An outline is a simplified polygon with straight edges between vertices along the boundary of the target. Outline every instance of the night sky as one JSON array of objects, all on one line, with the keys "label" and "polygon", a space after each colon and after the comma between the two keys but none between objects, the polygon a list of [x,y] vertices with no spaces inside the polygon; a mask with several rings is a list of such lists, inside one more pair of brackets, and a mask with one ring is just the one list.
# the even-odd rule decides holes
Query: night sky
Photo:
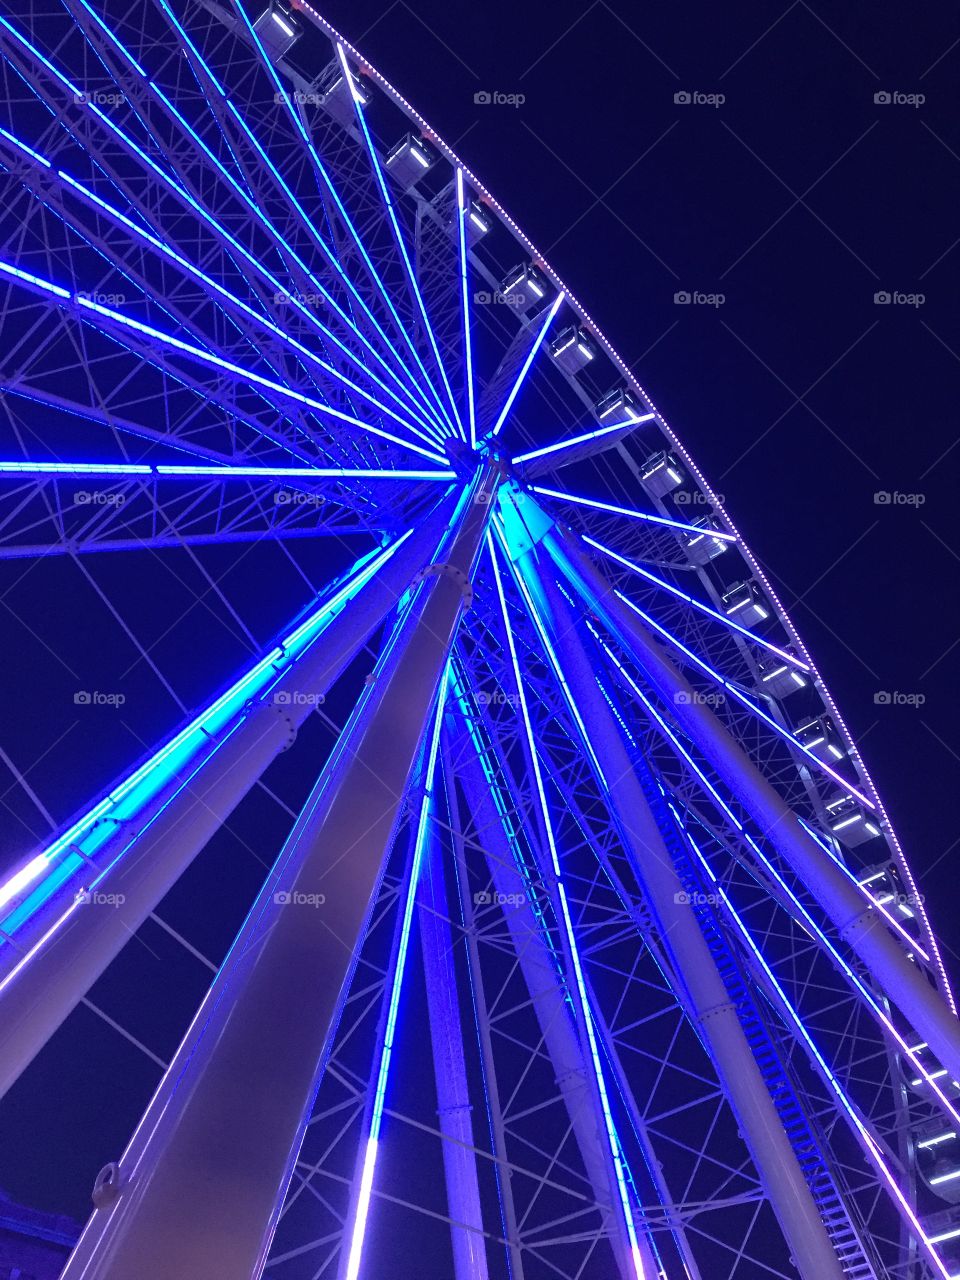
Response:
[{"label": "night sky", "polygon": [[[720,494],[810,648],[870,768],[918,878],[953,981],[960,980],[960,919],[954,905],[960,844],[954,808],[960,777],[954,670],[960,649],[957,409],[960,392],[960,92],[960,17],[952,5],[849,4],[633,5],[596,0],[576,8],[542,3],[332,0],[317,7],[413,104],[514,217],[613,343]],[[58,1092],[56,1047],[40,1057],[29,1089],[32,1103],[48,1089],[55,1103],[41,1116],[33,1105],[7,1112],[2,1136],[8,1149],[56,1150],[70,1122],[115,1155],[130,1130],[127,1114],[79,1118],[82,1097],[116,1047],[93,1034],[67,1095]],[[264,870],[252,860],[237,874],[234,851],[224,839],[204,863],[229,899],[216,916],[200,907],[187,877],[172,894],[167,913],[186,931],[207,929],[210,955],[224,950]],[[83,1215],[87,1194],[66,1157],[64,1178],[33,1157],[19,1184],[14,1157],[1,1178],[25,1199]],[[141,1009],[158,1054],[173,1052],[187,1006]],[[105,757],[96,776],[64,776],[64,817],[117,771]],[[263,641],[292,614],[298,598],[291,575],[260,624]],[[29,709],[36,690],[10,689],[7,713],[43,742]],[[136,1025],[140,975],[130,968],[112,994]],[[173,652],[213,624],[199,610],[169,642]],[[156,1071],[131,1054],[131,1092],[150,1093]],[[274,810],[255,794],[246,802],[251,821],[283,828]],[[256,556],[230,586],[244,611],[255,577]],[[75,640],[91,664],[99,644],[92,614]],[[245,650],[222,648],[218,681],[240,666]],[[186,1002],[200,1000],[205,974],[182,975]],[[283,797],[296,807],[310,778],[305,774]],[[152,937],[166,964],[178,964],[176,947]],[[304,548],[296,553],[309,570],[319,570],[319,555]],[[206,668],[191,694],[198,700],[211,682]],[[157,598],[156,630],[163,630],[166,602]],[[318,755],[330,745],[316,725]],[[40,602],[52,618],[54,594]]]},{"label": "night sky", "polygon": [[[598,0],[578,6],[494,1],[479,5],[332,0],[322,12],[411,102],[505,206],[607,334],[719,493],[801,631],[861,748],[920,881],[954,979],[960,978],[960,920],[952,904],[960,851],[953,801],[960,779],[955,670],[960,647],[960,535],[956,519],[960,374],[960,112],[960,17],[950,5],[849,4],[627,5]],[[474,103],[483,92],[525,96],[521,105]],[[714,302],[675,303],[676,293],[714,295]],[[876,493],[905,495],[887,504],[875,503]]]}]

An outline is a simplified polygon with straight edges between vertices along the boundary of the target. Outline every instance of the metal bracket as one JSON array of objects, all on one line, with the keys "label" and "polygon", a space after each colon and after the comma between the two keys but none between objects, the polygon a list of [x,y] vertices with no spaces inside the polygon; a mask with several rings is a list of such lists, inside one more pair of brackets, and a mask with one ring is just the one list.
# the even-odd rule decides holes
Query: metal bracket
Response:
[{"label": "metal bracket", "polygon": [[415,587],[422,581],[429,577],[436,576],[449,576],[460,587],[464,600],[464,609],[472,608],[473,600],[473,590],[472,583],[462,569],[448,562],[439,562],[427,566],[416,574],[411,584],[411,588]]}]

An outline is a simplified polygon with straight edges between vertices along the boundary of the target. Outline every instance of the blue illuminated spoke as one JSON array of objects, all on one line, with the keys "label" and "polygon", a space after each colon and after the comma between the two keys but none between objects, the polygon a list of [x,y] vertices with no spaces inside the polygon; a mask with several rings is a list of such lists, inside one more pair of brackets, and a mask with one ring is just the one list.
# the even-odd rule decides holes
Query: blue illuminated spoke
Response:
[{"label": "blue illuminated spoke", "polygon": [[86,407],[35,387],[29,389],[11,380],[0,377],[0,388],[5,394],[62,414],[89,422],[154,443],[162,443],[176,452],[214,464],[231,465],[231,457],[204,447],[194,440],[183,439],[103,411]]},{"label": "blue illuminated spoke", "polygon": [[[282,330],[196,268],[186,259],[167,245],[138,226],[113,206],[96,196],[64,171],[58,169],[57,177],[77,195],[111,217],[129,232],[148,243],[218,294],[220,298],[229,302],[260,327],[264,327],[287,346],[297,351],[303,358],[321,368],[329,375],[368,401],[376,408],[429,444],[434,443],[421,434],[413,425],[303,346],[287,336]],[[138,282],[131,276],[81,229],[68,222],[62,213],[50,203],[48,207],[85,241],[111,266],[138,288]],[[49,161],[6,130],[0,129],[0,134],[37,162],[50,168]],[[153,305],[159,307],[176,326],[185,322],[160,300],[152,298]],[[263,353],[226,312],[224,312],[233,322],[238,334],[255,350],[261,359],[266,359]],[[205,350],[212,354],[212,346],[197,335]],[[289,379],[283,378],[283,385],[290,387]],[[275,373],[282,373],[268,362]]]},{"label": "blue illuminated spoke", "polygon": [[[263,67],[272,80],[278,96],[305,146],[313,169],[334,202],[363,261],[403,340],[425,377],[425,372],[419,355],[374,264],[327,171],[320,159],[313,142],[261,42],[254,27],[238,2],[237,11],[261,57]],[[229,113],[256,150],[267,170],[274,178],[297,213],[302,224],[337,271],[343,274],[338,262],[300,202],[267,154],[263,146],[236,106],[225,94],[216,78],[194,46],[190,45],[194,59],[217,90],[224,95]],[[343,275],[352,296],[373,324],[398,363],[410,380],[410,387],[428,414],[442,430],[445,417],[437,417],[427,398],[422,396],[419,381],[409,370],[352,281]],[[159,2],[175,27],[182,32],[181,26],[164,0]]]},{"label": "blue illuminated spoke", "polygon": [[[195,132],[167,96],[151,81],[151,88],[183,127],[194,139],[252,211],[275,238],[284,251],[290,254],[337,315],[361,340],[405,391],[417,390],[418,383],[412,371],[408,369],[355,286],[343,270],[333,252],[316,232],[315,236],[329,264],[345,285],[399,365],[403,376],[399,378],[372,345],[357,325],[338,304],[328,290],[266,217],[258,205],[229,173]],[[264,152],[263,159],[268,162]]]},{"label": "blue illuminated spoke", "polygon": [[550,326],[565,298],[565,294],[561,291],[548,311],[534,342],[514,382],[498,417],[489,434],[491,438],[495,437],[503,427],[537,354],[541,347]]},{"label": "blue illuminated spoke", "polygon": [[[653,723],[687,767],[691,769],[706,793],[751,849],[759,861],[772,870],[771,866],[757,843],[677,735],[644,692],[607,642],[588,620],[587,627]],[[923,948],[883,906],[867,890],[810,825],[801,819],[800,824],[836,863],[859,892],[861,896],[884,915],[888,923],[923,960],[929,961],[930,957]]]},{"label": "blue illuminated spoke", "polygon": [[456,478],[456,472],[449,470],[381,469],[215,464],[116,464],[112,463],[11,461],[3,459],[0,463],[0,475],[100,475],[137,476],[152,475],[171,478],[206,476],[219,479],[354,479],[433,480],[448,481]]},{"label": "blue illuminated spoke", "polygon": [[[442,421],[420,393],[419,381],[411,372],[377,321],[365,300],[343,271],[334,254],[280,172],[270,159],[259,139],[235,104],[231,101],[208,65],[194,45],[187,41],[192,57],[214,88],[224,99],[228,112],[249,142],[296,212],[303,226],[319,247],[330,264],[343,279],[357,304],[372,323],[408,380],[407,390],[417,398],[426,413],[441,427]],[[264,68],[271,77],[278,94],[307,148],[313,167],[322,179],[329,194],[333,198],[382,298],[386,303],[406,344],[417,361],[419,357],[380,278],[338,193],[319,157],[311,139],[247,16],[238,3],[237,9],[262,58]],[[159,0],[168,18],[182,36],[187,35],[165,0]]]},{"label": "blue illuminated spoke", "polygon": [[[258,312],[204,272],[164,241],[141,228],[118,209],[102,199],[64,171],[58,169],[57,176],[78,196],[112,218],[130,234],[149,244],[183,270],[198,280],[260,328],[264,328],[279,341],[296,352],[302,361],[308,361],[326,374],[369,402],[379,411],[391,418],[429,445],[435,443],[405,417],[399,414],[292,337],[267,317]],[[22,150],[27,151],[41,163],[50,167],[48,160],[29,149],[21,140],[1,129],[2,134]],[[396,401],[396,396],[385,387],[385,391]]]},{"label": "blue illuminated spoke", "polygon": [[468,405],[468,418],[469,440],[471,448],[476,448],[476,414],[473,366],[468,278],[468,266],[465,224],[467,209],[465,197],[463,169],[458,166],[456,174],[457,204],[458,212],[458,237],[460,260],[461,299],[462,307],[465,362],[465,376]]},{"label": "blue illuminated spoke", "polygon": [[[662,578],[587,535],[582,534],[584,542],[651,583],[667,591],[685,603],[747,638],[753,643],[770,651],[798,670],[809,673],[809,666],[790,652],[775,645],[771,642]],[[694,532],[702,534],[702,529],[698,528]]]},{"label": "blue illuminated spoke", "polygon": [[[556,454],[561,454],[566,450],[607,437],[616,432],[622,432],[655,418],[654,412],[640,415],[546,446],[516,456],[511,459],[512,465],[518,465],[539,458]],[[562,457],[558,465],[563,465]]]},{"label": "blue illuminated spoke", "polygon": [[[136,288],[140,288],[142,282],[111,257],[97,241],[80,227],[75,226],[69,222],[61,210],[52,201],[46,200],[47,207],[113,270],[118,272]],[[28,155],[33,164],[48,171],[53,172],[50,161],[7,130],[0,128],[0,137],[15,147],[20,155]],[[71,189],[83,194],[100,208],[112,212],[133,230],[155,244],[155,240],[139,230],[135,225],[104,202],[95,197],[63,172],[57,171],[57,177],[69,185]],[[162,299],[152,298],[153,304],[176,326],[185,326],[187,322]],[[205,349],[211,351],[211,346],[198,336]],[[274,368],[268,362],[268,367]],[[257,353],[263,358],[262,353]]]},{"label": "blue illuminated spoke", "polygon": [[[345,281],[356,301],[371,320],[393,354],[404,373],[409,375],[409,371],[376,321],[365,301],[342,270],[339,263],[287,183],[270,159],[262,145],[184,30],[165,0],[159,0],[164,12],[190,50],[194,60],[218,95],[222,96],[228,110],[296,211],[302,224],[318,245],[329,262]],[[98,26],[138,74],[146,78],[146,74],[116,35],[99,16],[95,15],[86,0],[79,0],[95,19]],[[147,78],[147,86],[167,108],[196,142],[200,140],[165,94]],[[319,160],[314,149],[289,101],[289,95],[283,93],[283,97],[317,164]],[[270,62],[266,59],[266,65],[278,89],[282,94],[282,86]],[[206,146],[204,152],[226,176],[226,172]],[[259,39],[251,26],[249,30],[259,49],[263,53]],[[339,198],[327,179],[330,190],[339,203]],[[409,387],[414,391],[419,390],[412,379]],[[425,400],[423,405],[429,416],[431,411]],[[356,238],[356,234],[351,222],[350,228]],[[382,288],[382,284],[377,277],[377,284]]]},{"label": "blue illuminated spoke", "polygon": [[[99,14],[95,10],[88,0],[76,0],[88,14],[98,28],[105,36],[113,47],[132,67],[140,77],[146,78],[146,72]],[[109,70],[108,63],[102,63]]]},{"label": "blue illuminated spoke", "polygon": [[499,609],[515,681],[516,694],[521,715],[529,762],[533,773],[539,809],[548,846],[561,913],[561,921],[573,967],[580,1017],[587,1036],[592,1064],[605,1122],[606,1136],[616,1173],[621,1211],[630,1243],[637,1280],[653,1280],[645,1276],[640,1256],[636,1222],[629,1189],[633,1181],[616,1128],[607,1092],[594,1022],[569,905],[540,764],[538,745],[530,718],[525,691],[525,683],[517,657],[517,653],[492,534],[487,533],[487,546],[499,603]]},{"label": "blue illuminated spoke", "polygon": [[344,1280],[357,1280],[361,1263],[390,1069],[395,1041],[396,1025],[405,971],[418,884],[432,818],[435,776],[440,734],[450,677],[449,667],[440,683],[432,730],[428,742],[423,774],[423,787],[412,861],[404,889],[404,902],[398,950],[390,987],[390,995],[382,1041],[380,1045],[369,1131],[365,1140],[361,1177]]},{"label": "blue illuminated spoke", "polygon": [[[89,874],[90,860],[115,831],[117,823],[130,819],[176,777],[185,776],[180,787],[187,787],[199,760],[213,742],[218,751],[241,719],[250,700],[265,696],[287,668],[317,639],[346,602],[355,597],[412,534],[410,529],[385,548],[360,559],[343,585],[338,587],[323,604],[221,695],[148,759],[113,788],[110,793],[22,869],[0,886],[0,907],[8,907],[16,899],[22,899],[0,919],[0,931],[11,936],[38,912],[69,877],[80,873]],[[76,904],[71,903],[59,921],[66,920]],[[17,974],[15,968],[0,986],[0,990]]]},{"label": "blue illuminated spoke", "polygon": [[523,577],[514,569],[504,535],[499,524],[495,524],[494,529],[502,549],[505,562],[511,569],[513,582],[523,599],[527,614],[535,629],[557,683],[561,690],[568,709],[576,724],[590,757],[592,767],[605,788],[606,786],[602,768],[594,752],[585,726],[576,703],[561,669],[559,661]]},{"label": "blue illuminated spoke", "polygon": [[354,427],[417,453],[443,466],[447,460],[434,452],[363,421],[263,376],[241,368],[233,363],[106,307],[81,294],[77,294],[14,267],[10,264],[0,262],[0,272],[42,291],[74,304],[80,317],[94,324],[87,312],[99,317],[107,324],[98,326],[111,337],[117,338],[112,326],[141,334],[191,358],[231,374],[241,382],[261,386],[310,409],[317,414]]},{"label": "blue illuminated spoke", "polygon": [[[673,519],[569,493],[533,484],[530,490],[541,495],[636,520],[701,535],[703,531],[702,527]],[[735,534],[717,530],[711,532],[711,536],[721,541],[737,542],[737,538]]]},{"label": "blue illuminated spoke", "polygon": [[462,438],[466,438],[438,345],[412,265],[396,213],[394,203],[384,178],[381,165],[366,120],[363,107],[358,94],[352,89],[353,83],[342,44],[337,43],[337,51],[346,85],[350,87],[357,119],[366,144],[367,152],[405,270],[407,278],[415,297],[432,351],[444,385],[453,415],[451,419],[419,356],[418,362],[429,387],[451,429]]},{"label": "blue illuminated spoke", "polygon": [[[85,100],[80,89],[45,57],[6,19],[0,16],[0,23],[29,54],[42,64],[75,101],[83,102],[88,111],[171,190],[235,249],[279,293],[289,293],[258,259],[234,238],[210,212],[148,155],[104,112],[93,102]],[[267,231],[285,255],[295,262],[333,311],[354,334],[391,379],[409,396],[409,386],[416,384],[407,370],[405,379],[400,377],[336,301],[293,248],[287,243],[256,203],[232,176],[191,127],[167,96],[151,81],[146,85],[164,105]],[[291,294],[291,300],[303,317],[348,355],[348,350],[309,309],[296,301]],[[332,255],[330,261],[347,286],[352,285]]]},{"label": "blue illuminated spoke", "polygon": [[871,810],[877,809],[874,802],[828,764],[818,758],[791,733],[719,672],[660,624],[618,589],[616,596],[648,625],[682,653],[686,659],[702,670],[716,683],[809,760],[812,766],[832,778],[845,792],[854,797]]}]

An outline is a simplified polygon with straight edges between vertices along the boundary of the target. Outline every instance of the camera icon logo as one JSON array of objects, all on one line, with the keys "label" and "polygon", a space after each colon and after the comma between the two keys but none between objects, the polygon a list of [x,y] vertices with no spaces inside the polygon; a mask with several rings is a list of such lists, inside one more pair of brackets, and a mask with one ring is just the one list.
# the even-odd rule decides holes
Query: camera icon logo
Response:
[{"label": "camera icon logo", "polygon": [[92,701],[92,696],[90,692],[86,691],[75,691],[73,699],[75,705],[90,705]]},{"label": "camera icon logo", "polygon": [[892,694],[888,691],[876,691],[873,700],[875,705],[890,705],[892,702]]},{"label": "camera icon logo", "polygon": [[678,91],[674,93],[673,98],[674,103],[678,105],[689,105],[692,101],[692,97],[690,91]]},{"label": "camera icon logo", "polygon": [[873,496],[874,505],[890,505],[892,502],[892,494],[888,491],[876,491]]},{"label": "camera icon logo", "polygon": [[289,905],[291,901],[291,895],[289,891],[277,891],[273,896],[274,903],[277,905]]},{"label": "camera icon logo", "polygon": [[474,896],[474,901],[476,905],[489,905],[492,901],[492,894],[488,891],[479,891]]},{"label": "camera icon logo", "polygon": [[492,101],[492,94],[488,91],[476,91],[473,96],[473,100],[476,105],[489,105]]},{"label": "camera icon logo", "polygon": [[878,91],[874,93],[873,100],[875,104],[882,105],[890,105],[892,98],[890,91]]},{"label": "camera icon logo", "polygon": [[689,305],[692,301],[692,296],[690,292],[685,290],[676,291],[673,297],[674,304],[679,305]]},{"label": "camera icon logo", "polygon": [[885,290],[874,292],[874,305],[889,305],[892,301],[892,296],[890,292]]}]

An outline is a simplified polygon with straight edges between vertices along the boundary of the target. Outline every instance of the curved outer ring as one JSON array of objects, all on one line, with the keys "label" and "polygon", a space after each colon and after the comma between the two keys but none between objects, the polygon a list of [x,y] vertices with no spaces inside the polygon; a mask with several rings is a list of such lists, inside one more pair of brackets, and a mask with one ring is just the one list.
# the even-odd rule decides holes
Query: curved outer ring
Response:
[{"label": "curved outer ring", "polygon": [[791,619],[721,503],[685,448],[612,345],[579,301],[521,229],[482,183],[400,93],[379,73],[375,67],[305,0],[290,0],[291,7],[309,17],[333,42],[338,43],[416,125],[418,129],[454,167],[460,168],[473,187],[499,216],[526,249],[535,263],[550,279],[557,290],[565,293],[567,302],[596,339],[629,385],[655,415],[657,424],[672,448],[678,453],[730,533],[735,535],[742,554],[753,575],[763,588],[797,651],[810,668],[816,686],[843,740],[861,783],[875,804],[883,835],[915,905],[930,952],[930,963],[939,988],[954,1014],[957,1009],[950,983],[914,877],[885,808],[850,732]]}]

